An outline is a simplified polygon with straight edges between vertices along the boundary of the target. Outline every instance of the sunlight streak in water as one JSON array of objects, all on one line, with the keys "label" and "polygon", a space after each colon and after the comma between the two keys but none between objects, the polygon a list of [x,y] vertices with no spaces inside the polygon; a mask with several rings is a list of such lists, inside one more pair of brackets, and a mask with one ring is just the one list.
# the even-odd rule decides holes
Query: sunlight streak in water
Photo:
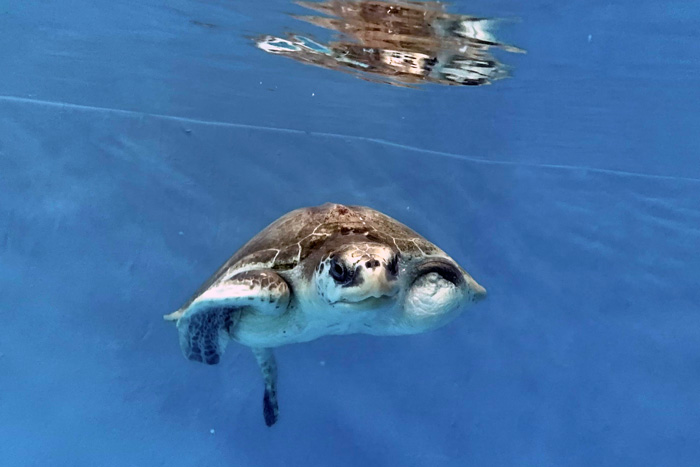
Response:
[{"label": "sunlight streak in water", "polygon": [[131,110],[93,106],[12,96],[0,96],[0,102],[18,103],[70,109],[81,111],[101,113],[110,113],[130,117],[159,119],[195,125],[236,128],[302,135],[313,137],[340,139],[351,141],[361,141],[373,143],[439,157],[444,157],[469,162],[493,165],[510,166],[517,166],[546,169],[586,171],[591,173],[608,174],[620,176],[670,180],[700,183],[700,179],[689,177],[670,175],[662,175],[639,172],[600,168],[591,166],[585,166],[539,163],[531,163],[501,160],[487,159],[461,154],[435,150],[408,145],[385,139],[355,135],[302,130],[297,129],[207,120]]}]

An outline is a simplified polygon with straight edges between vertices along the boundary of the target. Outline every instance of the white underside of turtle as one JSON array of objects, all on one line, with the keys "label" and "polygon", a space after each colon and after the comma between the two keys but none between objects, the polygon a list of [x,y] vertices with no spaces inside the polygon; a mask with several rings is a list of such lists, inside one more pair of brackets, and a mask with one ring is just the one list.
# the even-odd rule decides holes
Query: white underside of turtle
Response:
[{"label": "white underside of turtle", "polygon": [[310,341],[323,336],[361,333],[381,336],[421,333],[447,324],[470,304],[484,298],[487,291],[442,250],[399,222],[370,208],[326,203],[321,206],[295,210],[277,220],[254,237],[226,262],[194,295],[185,305],[164,318],[177,323],[182,351],[188,359],[209,364],[217,364],[231,340],[251,348],[261,368],[265,382],[263,409],[266,425],[271,426],[277,421],[279,413],[276,390],[277,369],[272,349],[283,345]]}]

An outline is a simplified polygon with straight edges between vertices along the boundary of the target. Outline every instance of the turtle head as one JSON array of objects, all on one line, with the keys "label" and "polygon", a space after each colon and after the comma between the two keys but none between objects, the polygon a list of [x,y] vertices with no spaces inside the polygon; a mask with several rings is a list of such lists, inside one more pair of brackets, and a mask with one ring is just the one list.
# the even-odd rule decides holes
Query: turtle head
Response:
[{"label": "turtle head", "polygon": [[362,242],[349,244],[331,252],[321,261],[316,269],[315,276],[316,286],[319,296],[330,304],[365,309],[372,309],[389,303],[397,294],[401,286],[398,280],[398,271],[399,257],[392,248],[382,244],[370,242]]},{"label": "turtle head", "polygon": [[419,333],[439,327],[451,321],[466,307],[485,298],[487,291],[451,258],[439,250],[434,254],[425,254],[420,250],[402,253],[386,244],[371,242],[360,242],[347,244],[326,253],[316,268],[314,278],[319,299],[337,309],[352,311],[379,311],[367,320],[362,332],[381,335],[394,335]]},{"label": "turtle head", "polygon": [[421,332],[439,327],[453,320],[460,311],[464,310],[466,306],[482,300],[486,297],[486,290],[452,259],[446,255],[417,257],[402,270],[405,274],[404,281],[405,294],[402,295],[402,305],[396,318],[397,333],[406,334]]}]

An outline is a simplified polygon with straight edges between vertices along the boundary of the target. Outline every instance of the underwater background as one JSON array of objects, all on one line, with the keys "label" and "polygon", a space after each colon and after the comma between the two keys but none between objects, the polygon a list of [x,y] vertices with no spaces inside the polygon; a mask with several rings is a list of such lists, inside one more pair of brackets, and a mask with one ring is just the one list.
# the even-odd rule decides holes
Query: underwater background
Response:
[{"label": "underwater background", "polygon": [[[512,76],[483,86],[391,86],[267,53],[254,45],[257,36],[301,34],[328,44],[332,32],[291,17],[310,13],[289,1],[101,0],[3,0],[0,9],[0,466],[297,466],[301,465],[368,466],[700,466],[700,4],[692,1],[454,1],[448,10],[459,14],[514,19],[499,25],[498,38],[527,52],[490,49]],[[232,343],[220,365],[208,367],[182,358],[175,329],[161,317],[178,308],[223,261],[261,228],[291,209],[330,201],[371,206],[404,222],[444,249],[489,290],[489,297],[440,330],[408,337],[343,336],[278,349],[281,421],[267,429],[261,417],[262,380],[250,350]]]}]

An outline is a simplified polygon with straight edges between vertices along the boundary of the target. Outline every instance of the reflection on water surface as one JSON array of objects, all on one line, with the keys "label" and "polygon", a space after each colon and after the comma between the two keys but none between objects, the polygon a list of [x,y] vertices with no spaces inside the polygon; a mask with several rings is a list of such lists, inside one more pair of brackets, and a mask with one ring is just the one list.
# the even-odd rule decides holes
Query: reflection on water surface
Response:
[{"label": "reflection on water surface", "polygon": [[492,33],[500,20],[448,13],[445,5],[437,2],[387,2],[368,0],[351,1],[332,0],[320,3],[299,1],[299,5],[323,14],[323,16],[294,16],[299,19],[335,32],[335,41],[324,44],[299,34],[290,34],[285,38],[268,35],[255,38],[256,45],[265,52],[286,56],[301,62],[341,71],[351,72],[366,80],[394,85],[412,87],[417,84],[428,83],[451,85],[483,85],[508,76],[508,67],[500,62],[490,53],[490,49],[497,48],[511,52],[523,52],[519,48],[499,42]]}]

